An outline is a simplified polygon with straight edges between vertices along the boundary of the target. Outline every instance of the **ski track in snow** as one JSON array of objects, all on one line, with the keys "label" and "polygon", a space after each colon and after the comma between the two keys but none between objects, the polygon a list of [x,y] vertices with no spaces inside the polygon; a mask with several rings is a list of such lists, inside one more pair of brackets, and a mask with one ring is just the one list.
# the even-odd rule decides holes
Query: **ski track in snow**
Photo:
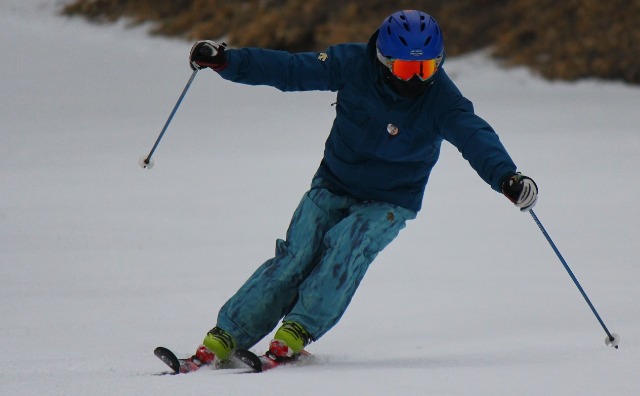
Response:
[{"label": "ski track in snow", "polygon": [[[191,43],[148,36],[144,27],[130,28],[123,24],[98,26],[54,15],[62,2],[5,0],[0,5],[1,98],[0,115],[0,318],[0,395],[215,394],[393,395],[640,395],[640,287],[640,231],[639,86],[589,80],[576,83],[544,81],[522,68],[504,70],[482,52],[448,60],[445,68],[476,108],[495,128],[521,170],[538,181],[541,196],[535,210],[611,331],[621,334],[620,350],[604,347],[604,333],[533,221],[484,184],[450,144],[445,144],[427,190],[423,211],[375,261],[344,318],[335,329],[308,349],[319,357],[313,366],[280,368],[264,374],[240,376],[206,369],[187,376],[156,376],[168,369],[151,353],[158,344],[189,356],[215,321],[217,309],[273,250],[274,239],[283,237],[292,212],[318,165],[334,113],[335,93],[283,93],[271,88],[233,85],[208,70],[199,73],[155,154],[156,167],[148,172],[137,167],[138,158],[150,149],[191,73],[186,60]],[[266,339],[254,348],[259,353],[268,345]]]}]

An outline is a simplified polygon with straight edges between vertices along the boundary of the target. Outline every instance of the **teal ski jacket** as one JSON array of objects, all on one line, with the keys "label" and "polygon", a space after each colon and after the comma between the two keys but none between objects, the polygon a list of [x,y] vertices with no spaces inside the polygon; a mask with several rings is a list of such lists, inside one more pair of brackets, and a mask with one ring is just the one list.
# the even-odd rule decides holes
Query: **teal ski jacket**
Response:
[{"label": "teal ski jacket", "polygon": [[316,175],[324,180],[325,186],[334,193],[350,195],[358,199],[388,202],[418,212],[421,208],[425,188],[430,174],[439,157],[442,140],[446,140],[455,146],[483,180],[500,193],[502,177],[514,174],[516,167],[492,127],[475,113],[472,103],[463,96],[442,67],[437,72],[428,90],[416,99],[407,99],[395,93],[385,82],[375,54],[376,32],[368,43],[351,43],[335,45],[320,53],[307,52],[299,53],[253,48],[228,49],[228,65],[218,73],[225,79],[243,84],[272,86],[282,91],[298,91],[325,90],[337,92],[336,116],[326,143],[323,158]]}]

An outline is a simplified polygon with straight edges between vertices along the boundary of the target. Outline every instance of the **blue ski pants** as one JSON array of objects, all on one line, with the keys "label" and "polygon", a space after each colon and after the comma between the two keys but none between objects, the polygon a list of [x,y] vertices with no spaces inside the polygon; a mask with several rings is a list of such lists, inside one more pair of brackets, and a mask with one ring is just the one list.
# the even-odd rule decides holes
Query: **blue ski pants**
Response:
[{"label": "blue ski pants", "polygon": [[293,216],[286,234],[286,240],[277,239],[275,256],[262,264],[238,291],[224,305],[219,312],[217,326],[230,333],[240,349],[248,349],[270,333],[283,318],[301,324],[316,341],[336,324],[347,308],[369,266],[378,254],[396,237],[407,221],[416,218],[416,212],[388,203],[373,201],[363,201],[347,196],[337,195],[321,187],[322,179],[315,178],[311,189],[303,197]]}]

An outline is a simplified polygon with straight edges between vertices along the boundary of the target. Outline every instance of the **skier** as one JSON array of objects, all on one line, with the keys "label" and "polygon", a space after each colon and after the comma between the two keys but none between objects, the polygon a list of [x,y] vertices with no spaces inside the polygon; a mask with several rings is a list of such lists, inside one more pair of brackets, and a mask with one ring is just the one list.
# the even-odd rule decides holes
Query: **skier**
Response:
[{"label": "skier", "polygon": [[424,12],[406,9],[388,16],[367,43],[335,44],[322,53],[294,53],[256,48],[226,49],[226,45],[207,40],[195,42],[190,53],[191,68],[212,68],[224,79],[250,85],[270,85],[282,91],[337,90],[336,114],[319,167],[291,220],[285,240],[277,240],[275,257],[265,261],[218,313],[217,326],[207,333],[202,344],[189,360],[187,371],[202,365],[226,361],[236,349],[249,349],[268,334],[283,320],[270,344],[267,356],[277,361],[296,358],[310,342],[318,340],[338,322],[351,300],[368,267],[380,251],[390,243],[421,208],[424,191],[431,171],[437,161],[443,139],[453,143],[482,179],[525,212],[536,204],[537,187],[532,179],[521,174],[490,125],[474,113],[472,103],[463,96],[443,69],[445,55],[442,33],[435,19]]}]

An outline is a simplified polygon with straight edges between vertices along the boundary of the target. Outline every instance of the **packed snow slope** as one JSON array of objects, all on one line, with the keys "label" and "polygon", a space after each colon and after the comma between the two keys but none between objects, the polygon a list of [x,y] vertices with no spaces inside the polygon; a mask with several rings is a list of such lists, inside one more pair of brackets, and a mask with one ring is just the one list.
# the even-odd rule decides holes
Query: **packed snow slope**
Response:
[{"label": "packed snow slope", "polygon": [[[187,61],[190,43],[149,37],[143,28],[129,29],[123,24],[99,27],[55,15],[59,2],[6,0],[0,3],[0,367],[0,395],[199,395],[207,393],[226,395],[638,395],[640,363],[640,172],[640,87],[594,81],[575,83],[546,82],[523,69],[505,70],[481,53],[446,61],[447,70],[481,115],[495,127],[522,172],[535,178],[541,191],[536,211],[610,329],[622,335],[619,351],[604,346],[605,334],[532,219],[485,185],[451,145],[445,143],[440,163],[435,167],[420,215],[373,264],[346,315],[336,328],[308,349],[319,356],[316,365],[241,376],[206,369],[188,376],[155,376],[167,369],[151,352],[160,344],[188,356],[215,322],[217,310],[259,264],[272,255],[275,239],[283,237],[292,213],[318,165],[334,114],[335,93],[315,92],[285,94],[271,88],[233,85],[208,70],[199,73],[155,154],[155,168],[142,171],[137,158],[148,153],[191,73]],[[263,352],[269,340],[263,340],[254,350]]]}]

